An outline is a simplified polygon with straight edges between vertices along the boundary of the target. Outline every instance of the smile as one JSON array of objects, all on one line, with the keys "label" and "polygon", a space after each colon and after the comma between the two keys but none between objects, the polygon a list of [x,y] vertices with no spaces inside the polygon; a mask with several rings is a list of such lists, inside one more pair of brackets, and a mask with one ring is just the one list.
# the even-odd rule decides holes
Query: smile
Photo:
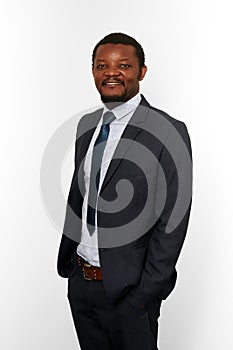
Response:
[{"label": "smile", "polygon": [[121,83],[113,82],[109,82],[111,83],[106,83],[106,85],[121,85]]},{"label": "smile", "polygon": [[108,86],[123,85],[124,85],[123,82],[117,81],[110,81],[106,82],[106,81],[102,83],[102,86],[107,85]]}]

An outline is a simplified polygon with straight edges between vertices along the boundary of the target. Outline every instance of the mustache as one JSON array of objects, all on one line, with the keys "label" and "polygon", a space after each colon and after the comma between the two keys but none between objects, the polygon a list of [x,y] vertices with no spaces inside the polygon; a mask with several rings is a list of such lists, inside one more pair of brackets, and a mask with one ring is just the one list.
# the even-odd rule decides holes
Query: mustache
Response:
[{"label": "mustache", "polygon": [[107,84],[108,83],[119,83],[123,85],[124,87],[124,81],[123,81],[119,79],[113,78],[115,79],[107,79],[103,80],[102,85],[103,86]]}]

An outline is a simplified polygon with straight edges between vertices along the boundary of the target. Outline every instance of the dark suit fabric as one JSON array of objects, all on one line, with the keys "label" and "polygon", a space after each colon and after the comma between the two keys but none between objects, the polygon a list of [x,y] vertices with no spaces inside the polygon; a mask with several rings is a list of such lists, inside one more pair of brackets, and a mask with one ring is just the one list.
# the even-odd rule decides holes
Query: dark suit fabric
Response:
[{"label": "dark suit fabric", "polygon": [[[185,124],[171,117],[162,111],[151,107],[143,96],[142,101],[132,117],[133,125],[127,125],[115,152],[116,157],[110,164],[102,186],[100,194],[106,202],[114,200],[116,194],[114,189],[120,178],[127,178],[134,185],[135,204],[128,206],[126,218],[130,221],[141,212],[140,204],[146,199],[152,204],[137,226],[126,234],[130,237],[138,237],[121,245],[113,247],[104,247],[105,234],[101,232],[101,228],[116,227],[124,217],[124,213],[106,214],[105,207],[97,208],[98,229],[99,254],[103,277],[103,281],[90,281],[97,288],[102,289],[101,293],[108,302],[109,308],[119,304],[118,313],[135,310],[136,314],[149,320],[149,314],[159,316],[159,306],[162,299],[166,299],[175,286],[177,274],[175,266],[186,235],[191,206],[191,199],[182,219],[170,234],[164,234],[165,228],[171,214],[177,198],[178,178],[176,166],[169,151],[159,139],[148,133],[148,128],[142,128],[152,121],[160,126],[161,119],[165,124],[161,132],[165,139],[169,138],[172,128],[175,128],[186,146],[191,159],[191,146],[189,136]],[[75,293],[79,293],[78,282],[84,286],[88,281],[82,280],[76,261],[76,250],[81,238],[81,223],[84,185],[82,161],[85,157],[91,139],[102,113],[101,109],[83,117],[78,124],[75,152],[75,168],[68,199],[64,228],[59,250],[57,267],[60,276],[69,278],[69,296],[73,295],[72,312],[77,308],[75,302]],[[164,207],[160,214],[156,217],[156,211],[153,206],[158,190],[157,180],[160,167],[152,165],[145,158],[144,169],[148,174],[149,183],[145,182],[140,169],[126,159],[125,155],[136,156],[133,151],[134,143],[125,145],[120,141],[124,139],[140,143],[153,152],[158,160],[164,172],[167,186],[167,194]],[[188,172],[191,194],[191,177],[192,171],[191,166]],[[181,168],[183,154],[181,153],[178,162]],[[119,242],[123,242],[124,236],[119,234]],[[139,330],[134,329],[134,336]],[[140,304],[145,307],[142,312]],[[156,349],[155,343],[151,348]],[[74,292],[70,292],[73,285]],[[128,323],[134,322],[132,318]],[[143,333],[143,326],[140,331]]]},{"label": "dark suit fabric", "polygon": [[76,265],[76,271],[68,281],[68,298],[75,326],[81,349],[88,350],[137,350],[141,349],[148,350],[157,350],[158,318],[160,314],[160,310],[161,300],[156,298],[153,301],[146,312],[139,308],[127,303],[124,305],[111,303],[108,298],[102,281],[88,281],[83,278],[81,269]]}]

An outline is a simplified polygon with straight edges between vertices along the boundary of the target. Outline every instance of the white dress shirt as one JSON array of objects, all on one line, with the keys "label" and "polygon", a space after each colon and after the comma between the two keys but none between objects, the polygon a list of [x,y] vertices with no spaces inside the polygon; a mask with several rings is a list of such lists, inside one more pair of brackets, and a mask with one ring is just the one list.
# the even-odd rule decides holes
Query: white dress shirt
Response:
[{"label": "white dress shirt", "polygon": [[[97,215],[95,216],[96,228],[91,236],[88,230],[86,223],[87,211],[87,207],[89,188],[91,168],[92,155],[94,144],[99,133],[103,120],[103,114],[109,109],[104,105],[103,113],[97,126],[90,143],[84,162],[84,172],[85,192],[82,210],[82,224],[81,241],[77,248],[77,253],[94,266],[100,266],[98,246],[98,240]],[[100,192],[102,184],[111,160],[116,149],[118,143],[125,128],[141,100],[140,92],[138,94],[123,104],[111,110],[116,118],[110,125],[110,130],[103,156],[101,166],[99,189],[98,193]]]}]

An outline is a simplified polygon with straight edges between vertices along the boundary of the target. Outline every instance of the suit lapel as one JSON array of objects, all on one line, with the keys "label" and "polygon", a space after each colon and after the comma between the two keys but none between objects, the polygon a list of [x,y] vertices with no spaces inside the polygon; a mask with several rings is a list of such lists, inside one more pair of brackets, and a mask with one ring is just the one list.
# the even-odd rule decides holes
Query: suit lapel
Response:
[{"label": "suit lapel", "polygon": [[92,138],[98,124],[103,112],[103,108],[100,109],[94,112],[87,116],[87,117],[84,124],[81,129],[79,133],[80,135],[76,135],[78,136],[76,137],[80,137],[81,134],[83,136],[85,137],[82,137],[81,145],[82,151],[82,160],[86,155],[87,151]]},{"label": "suit lapel", "polygon": [[[105,177],[102,185],[100,194],[106,186],[117,169],[120,165],[124,157],[137,136],[142,130],[140,127],[140,123],[143,123],[149,110],[150,106],[146,100],[142,95],[142,99],[139,105],[136,109],[129,123],[126,127],[117,146],[113,156],[114,162],[111,161]],[[122,142],[125,138],[129,142]]]}]

